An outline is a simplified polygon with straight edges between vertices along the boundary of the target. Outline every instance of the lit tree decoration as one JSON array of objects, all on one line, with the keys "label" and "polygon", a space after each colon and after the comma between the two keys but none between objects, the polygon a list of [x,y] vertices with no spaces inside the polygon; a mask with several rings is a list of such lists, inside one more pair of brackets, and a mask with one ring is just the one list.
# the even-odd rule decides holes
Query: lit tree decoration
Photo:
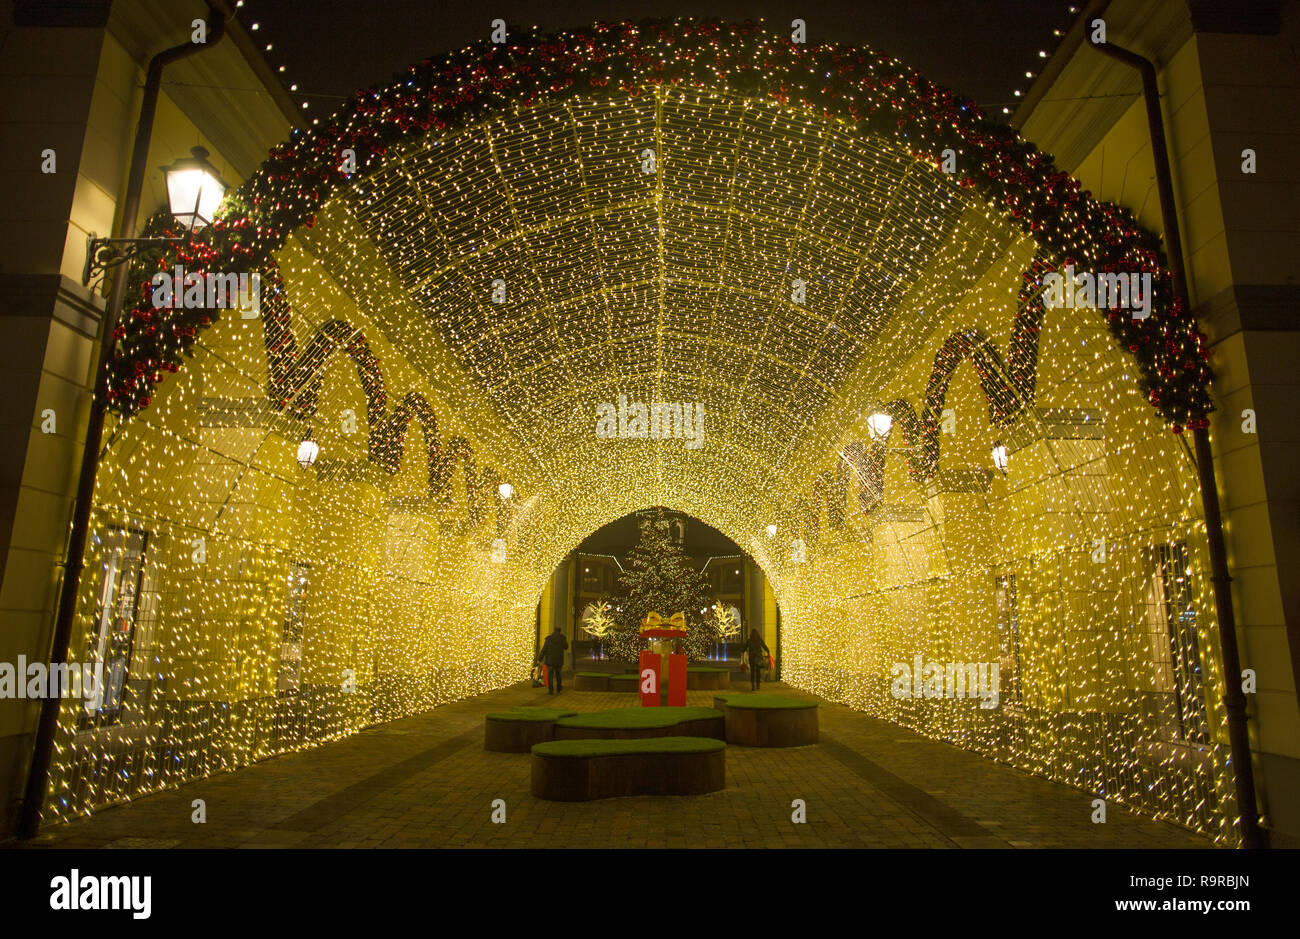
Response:
[{"label": "lit tree decoration", "polygon": [[596,641],[598,651],[603,648],[604,640],[615,626],[615,620],[611,613],[611,603],[602,599],[588,604],[581,618],[581,625],[585,632],[592,636]]},{"label": "lit tree decoration", "polygon": [[730,640],[737,636],[740,631],[740,624],[732,609],[717,602],[711,606],[714,614],[713,626],[717,634],[723,641],[723,659],[727,657],[727,646]]}]

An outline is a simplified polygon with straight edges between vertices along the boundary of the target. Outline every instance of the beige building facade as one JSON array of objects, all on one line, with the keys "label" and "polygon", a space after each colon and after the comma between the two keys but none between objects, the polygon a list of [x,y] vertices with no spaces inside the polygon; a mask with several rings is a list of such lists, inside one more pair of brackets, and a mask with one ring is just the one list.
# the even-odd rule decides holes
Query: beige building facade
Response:
[{"label": "beige building facade", "polygon": [[1211,427],[1243,665],[1254,672],[1258,684],[1248,698],[1261,804],[1280,845],[1296,846],[1300,825],[1300,720],[1296,692],[1300,667],[1300,433],[1292,417],[1300,403],[1300,285],[1300,188],[1290,167],[1290,154],[1300,141],[1300,115],[1293,104],[1300,84],[1294,52],[1300,31],[1300,11],[1291,3],[1144,2],[1119,0],[1086,5],[1077,24],[1029,88],[1013,119],[1016,126],[1098,196],[1129,208],[1153,231],[1163,229],[1145,108],[1138,74],[1089,47],[1087,36],[1102,19],[1108,40],[1150,59],[1157,67],[1192,306],[1213,347],[1215,413]]}]

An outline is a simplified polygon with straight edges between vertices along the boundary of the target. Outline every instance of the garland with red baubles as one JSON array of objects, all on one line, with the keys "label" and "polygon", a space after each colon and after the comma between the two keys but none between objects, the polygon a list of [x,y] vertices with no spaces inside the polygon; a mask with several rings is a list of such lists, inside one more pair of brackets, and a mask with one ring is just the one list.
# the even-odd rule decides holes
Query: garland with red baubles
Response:
[{"label": "garland with red baubles", "polygon": [[[853,120],[861,131],[893,140],[906,152],[937,167],[945,148],[958,152],[957,184],[973,188],[1037,241],[1040,251],[1026,276],[1022,299],[1039,306],[1043,273],[1068,266],[1098,272],[1150,272],[1155,290],[1150,318],[1135,321],[1125,310],[1101,310],[1113,335],[1136,359],[1140,382],[1151,403],[1174,430],[1205,425],[1210,411],[1208,345],[1183,302],[1174,300],[1158,237],[1140,226],[1127,210],[1097,201],[1047,156],[1007,127],[985,118],[974,103],[936,86],[888,56],[860,48],[799,44],[763,31],[758,24],[682,21],[603,24],[553,35],[513,32],[510,44],[484,43],[436,61],[426,60],[386,86],[359,91],[350,105],[310,132],[295,130],[289,141],[274,148],[258,172],[228,197],[216,219],[189,243],[136,261],[129,273],[137,287],[116,331],[108,393],[109,406],[126,416],[149,406],[155,385],[180,367],[199,334],[216,320],[219,310],[153,309],[148,281],[153,272],[182,263],[187,271],[273,272],[273,255],[296,228],[313,226],[316,213],[334,193],[379,167],[388,153],[406,140],[460,126],[500,110],[578,95],[623,93],[638,98],[650,84],[703,90],[722,88]],[[342,150],[355,151],[356,173],[342,171]]]}]

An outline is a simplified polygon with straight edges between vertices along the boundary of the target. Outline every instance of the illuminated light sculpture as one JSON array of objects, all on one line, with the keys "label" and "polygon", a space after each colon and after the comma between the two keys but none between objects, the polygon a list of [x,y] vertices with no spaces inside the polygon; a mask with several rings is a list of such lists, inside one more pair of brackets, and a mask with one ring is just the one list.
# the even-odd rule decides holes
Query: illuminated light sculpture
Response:
[{"label": "illuminated light sculpture", "polygon": [[[140,552],[139,636],[128,683],[145,725],[166,727],[127,763],[80,729],[77,707],[62,711],[47,817],[63,818],[515,682],[531,660],[536,602],[555,567],[601,524],[656,504],[704,519],[752,553],[781,608],[783,679],[795,686],[1233,843],[1235,823],[1196,484],[1172,433],[1207,419],[1208,347],[1187,310],[1171,303],[1159,241],[1122,210],[1099,203],[1023,139],[889,58],[866,49],[795,44],[754,24],[681,23],[607,25],[474,47],[421,65],[389,86],[366,90],[309,133],[294,133],[192,239],[132,268],[139,286],[156,270],[261,272],[261,322],[201,309],[155,310],[134,287],[117,342],[109,395],[119,416],[99,481],[89,571]],[[1002,662],[1007,706],[983,714],[891,698],[888,669],[920,652],[937,661]],[[1156,303],[1145,321],[1098,309],[1043,309],[1042,277],[1067,266],[1151,272]],[[597,407],[624,394],[631,402],[701,402],[710,421],[701,449],[594,434]],[[214,395],[268,403],[273,418],[254,426],[205,426],[196,403]],[[74,650],[94,648],[105,585],[86,578]],[[1081,404],[1105,416],[1103,433],[1043,421],[1039,409]],[[988,481],[990,439],[1016,450],[1017,474]],[[298,473],[293,452],[306,425],[328,458]],[[765,523],[800,539],[802,564],[759,532]],[[891,418],[887,443],[861,416],[871,401]],[[807,279],[803,303],[791,303],[787,266]],[[1152,654],[1173,623],[1178,661]],[[960,144],[958,173],[939,171],[940,152]],[[356,149],[356,173],[339,170],[341,147]],[[639,155],[656,144],[655,173],[642,173]],[[1106,539],[1104,565],[1079,546]],[[940,428],[947,410],[958,413],[956,433]],[[1168,755],[1194,746],[1196,762]]]},{"label": "illuminated light sculpture", "polygon": [[601,647],[605,639],[617,624],[611,612],[611,604],[607,601],[602,600],[597,602],[589,603],[585,609],[580,621],[581,626],[595,641],[595,650],[591,658],[607,658]]}]

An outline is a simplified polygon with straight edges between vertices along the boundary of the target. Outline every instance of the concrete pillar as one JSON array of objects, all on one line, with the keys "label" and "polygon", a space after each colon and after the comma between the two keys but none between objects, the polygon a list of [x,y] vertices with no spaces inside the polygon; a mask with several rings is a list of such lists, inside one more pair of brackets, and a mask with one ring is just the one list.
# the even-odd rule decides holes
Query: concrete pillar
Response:
[{"label": "concrete pillar", "polygon": [[[93,347],[104,303],[67,275],[80,271],[85,249],[81,222],[112,223],[112,201],[101,216],[82,167],[108,4],[92,18],[60,23],[57,9],[41,17],[40,4],[19,3],[0,67],[0,141],[7,170],[0,182],[0,384],[0,620],[0,663],[48,661],[55,605],[89,407]],[[0,836],[13,831],[29,762],[40,702],[14,698],[0,700]],[[54,173],[43,171],[52,152]]]}]

